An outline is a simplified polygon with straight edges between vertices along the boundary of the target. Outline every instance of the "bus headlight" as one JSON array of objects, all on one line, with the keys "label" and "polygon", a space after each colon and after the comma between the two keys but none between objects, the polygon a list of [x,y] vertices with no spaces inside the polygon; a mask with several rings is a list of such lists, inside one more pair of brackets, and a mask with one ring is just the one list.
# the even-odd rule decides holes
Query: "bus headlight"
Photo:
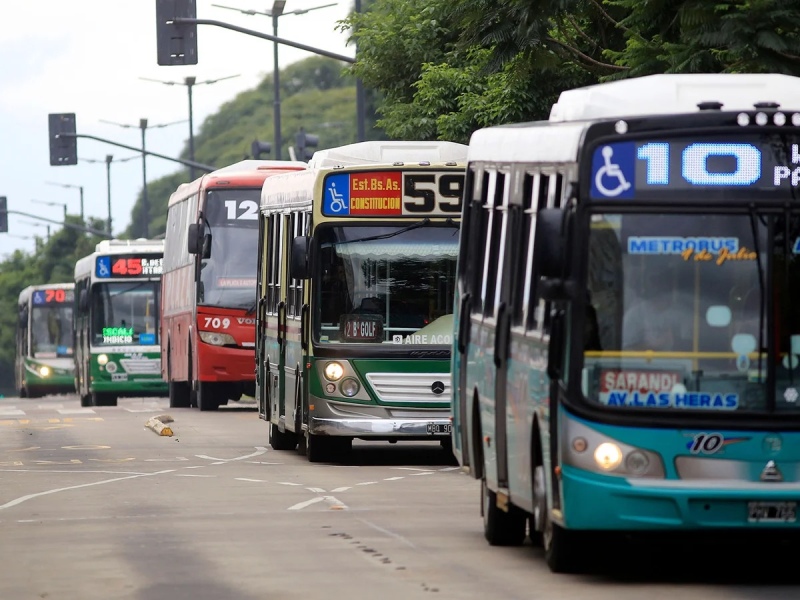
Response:
[{"label": "bus headlight", "polygon": [[662,457],[659,453],[624,443],[568,417],[564,424],[565,430],[562,445],[563,460],[565,464],[591,472],[624,477],[651,478],[665,478],[665,470]]},{"label": "bus headlight", "polygon": [[357,380],[353,378],[349,377],[341,381],[340,388],[341,392],[344,396],[352,398],[359,392],[360,386]]},{"label": "bus headlight", "polygon": [[107,364],[109,359],[107,355],[105,354],[102,354],[98,355],[97,360],[98,364],[102,366]]},{"label": "bus headlight", "polygon": [[617,444],[609,442],[604,442],[597,447],[594,453],[594,457],[595,461],[600,468],[606,471],[609,471],[614,469],[620,465],[622,461],[622,452]]},{"label": "bus headlight", "polygon": [[235,339],[229,334],[216,332],[200,331],[199,333],[201,340],[209,344],[217,346],[236,345]]},{"label": "bus headlight", "polygon": [[50,367],[46,366],[47,365],[42,365],[39,369],[39,375],[44,378],[46,378],[50,376],[52,371],[51,371]]},{"label": "bus headlight", "polygon": [[337,381],[343,377],[344,373],[344,367],[340,363],[336,362],[331,362],[326,364],[324,368],[324,377],[330,381]]}]

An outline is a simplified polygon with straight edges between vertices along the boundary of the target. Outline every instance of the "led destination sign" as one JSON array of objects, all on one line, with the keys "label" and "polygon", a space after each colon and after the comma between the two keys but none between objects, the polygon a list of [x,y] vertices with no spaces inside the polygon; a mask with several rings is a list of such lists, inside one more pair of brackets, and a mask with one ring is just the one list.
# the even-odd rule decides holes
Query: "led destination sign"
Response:
[{"label": "led destination sign", "polygon": [[460,216],[465,176],[463,172],[408,171],[393,170],[330,174],[324,181],[323,214],[328,216],[351,217],[418,216]]},{"label": "led destination sign", "polygon": [[147,254],[145,255],[123,255],[101,256],[96,259],[96,268],[95,273],[96,277],[104,279],[145,277],[157,277],[162,275],[162,255],[156,254]]},{"label": "led destination sign", "polygon": [[55,288],[51,289],[35,290],[32,295],[32,305],[37,306],[68,304],[72,303],[74,299],[74,291],[61,288]]},{"label": "led destination sign", "polygon": [[590,195],[592,199],[632,199],[659,191],[746,190],[768,191],[800,189],[800,144],[786,142],[777,136],[765,135],[745,141],[727,141],[723,138],[648,140],[623,142],[599,145],[593,150]]}]

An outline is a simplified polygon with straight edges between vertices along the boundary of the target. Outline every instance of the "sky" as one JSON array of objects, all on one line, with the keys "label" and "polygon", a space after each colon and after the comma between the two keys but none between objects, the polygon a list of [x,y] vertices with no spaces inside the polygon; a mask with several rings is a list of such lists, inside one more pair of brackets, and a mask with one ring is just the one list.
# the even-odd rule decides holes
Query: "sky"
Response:
[{"label": "sky", "polygon": [[[144,182],[141,153],[86,138],[77,138],[79,163],[73,166],[49,166],[48,113],[76,113],[77,134],[94,136],[141,149],[140,119],[147,119],[146,150],[177,158],[189,138],[187,76],[197,77],[192,93],[195,136],[201,131],[204,120],[239,93],[251,89],[273,71],[273,42],[212,25],[198,25],[198,64],[190,66],[161,66],[157,65],[155,0],[120,2],[116,0],[43,0],[5,3],[0,38],[0,136],[0,196],[8,197],[9,233],[0,233],[0,259],[19,249],[31,252],[35,249],[34,236],[47,237],[47,225],[53,234],[60,226],[13,213],[19,211],[61,222],[66,204],[68,214],[80,214],[80,185],[83,189],[85,217],[108,218],[107,154],[114,156],[110,168],[112,233],[119,234],[129,225],[131,211]],[[336,30],[336,24],[352,10],[352,0],[287,0],[283,15],[278,20],[278,37],[339,54],[354,57],[354,46],[347,43],[347,35]],[[198,18],[221,21],[272,35],[272,20],[270,16],[242,14],[239,10],[269,12],[274,0],[196,0]],[[148,155],[146,162],[146,180],[152,181],[182,168],[180,164]],[[310,52],[279,44],[280,68],[312,56]],[[288,13],[333,4],[301,15]]]}]

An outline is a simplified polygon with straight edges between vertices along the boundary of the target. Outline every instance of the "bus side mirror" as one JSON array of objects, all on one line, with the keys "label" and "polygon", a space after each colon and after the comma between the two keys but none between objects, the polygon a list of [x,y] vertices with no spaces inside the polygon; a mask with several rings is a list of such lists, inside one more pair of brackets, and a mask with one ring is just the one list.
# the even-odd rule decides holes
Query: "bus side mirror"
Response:
[{"label": "bus side mirror", "polygon": [[27,327],[28,317],[28,312],[27,307],[20,310],[19,315],[19,323],[20,327]]},{"label": "bus side mirror", "polygon": [[188,226],[187,247],[189,254],[198,254],[201,252],[203,237],[204,239],[204,229],[203,225],[198,223],[199,224],[191,224]]},{"label": "bus side mirror", "polygon": [[569,232],[571,221],[567,218],[567,214],[563,209],[551,208],[546,208],[537,211],[534,247],[534,271],[538,276],[538,291],[541,297],[548,301],[568,300],[573,297],[575,283],[568,279],[568,258],[566,252],[568,245]]},{"label": "bus side mirror", "polygon": [[80,291],[79,302],[79,309],[83,312],[87,312],[89,307],[88,294],[87,290],[84,289]]},{"label": "bus side mirror", "polygon": [[290,261],[290,277],[294,279],[306,279],[310,277],[309,254],[310,238],[307,236],[297,236],[292,241]]}]

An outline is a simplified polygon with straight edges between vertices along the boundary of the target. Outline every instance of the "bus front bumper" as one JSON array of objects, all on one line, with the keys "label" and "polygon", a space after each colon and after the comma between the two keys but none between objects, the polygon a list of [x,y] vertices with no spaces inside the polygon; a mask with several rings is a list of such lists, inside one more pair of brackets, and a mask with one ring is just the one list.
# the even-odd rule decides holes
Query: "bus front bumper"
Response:
[{"label": "bus front bumper", "polygon": [[[724,530],[757,531],[784,529],[800,530],[800,514],[793,520],[778,520],[775,503],[784,503],[795,511],[800,510],[800,483],[762,483],[705,481],[691,484],[680,480],[631,480],[621,477],[601,475],[564,465],[562,473],[563,499],[563,523],[567,528],[579,530],[654,531]],[[751,521],[751,511],[759,508],[777,517],[770,521]]]}]

